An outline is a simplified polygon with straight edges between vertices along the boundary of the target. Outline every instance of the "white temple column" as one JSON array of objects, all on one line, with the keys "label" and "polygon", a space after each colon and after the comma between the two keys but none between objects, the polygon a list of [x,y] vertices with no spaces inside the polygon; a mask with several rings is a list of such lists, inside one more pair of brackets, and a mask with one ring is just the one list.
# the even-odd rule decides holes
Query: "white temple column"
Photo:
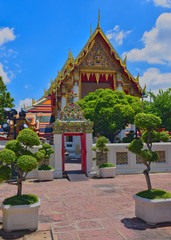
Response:
[{"label": "white temple column", "polygon": [[121,73],[116,73],[116,90],[119,91],[123,91],[123,90],[122,86],[123,88],[122,77]]},{"label": "white temple column", "polygon": [[78,96],[78,97],[75,98],[74,101],[75,102],[79,101],[79,94],[80,94],[79,91],[79,72],[78,71],[74,71],[73,76],[73,92],[77,94]]},{"label": "white temple column", "polygon": [[62,85],[62,91],[61,96],[62,94],[61,99],[61,112],[63,110],[66,105],[66,97],[67,89],[65,85]]},{"label": "white temple column", "polygon": [[77,97],[74,98],[74,102],[77,102],[79,99],[79,89],[78,82],[75,82],[73,88],[73,92],[77,94]]},{"label": "white temple column", "polygon": [[62,153],[62,134],[54,134],[54,142],[55,158],[55,164],[54,162],[55,169],[54,174],[54,178],[62,178],[63,176],[63,171],[62,167],[63,169]]},{"label": "white temple column", "polygon": [[61,98],[61,112],[63,110],[66,105],[66,97],[63,95]]},{"label": "white temple column", "polygon": [[89,177],[89,173],[92,171],[93,163],[92,156],[93,158],[93,151],[91,150],[92,146],[92,133],[86,133],[86,152],[87,150],[86,159],[86,173]]}]

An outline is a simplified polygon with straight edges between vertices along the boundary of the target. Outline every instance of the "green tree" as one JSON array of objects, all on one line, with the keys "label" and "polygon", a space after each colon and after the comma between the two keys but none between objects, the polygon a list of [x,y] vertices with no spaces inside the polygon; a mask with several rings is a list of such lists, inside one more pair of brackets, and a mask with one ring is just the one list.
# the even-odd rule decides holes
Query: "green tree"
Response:
[{"label": "green tree", "polygon": [[[153,114],[140,113],[135,116],[135,126],[144,131],[140,140],[133,140],[128,146],[129,151],[134,152],[132,153],[139,154],[142,158],[143,164],[147,167],[143,172],[146,178],[146,179],[148,190],[152,190],[151,182],[150,178],[149,173],[151,169],[151,163],[157,161],[159,158],[159,154],[154,151],[152,151],[152,143],[157,141],[161,141],[166,142],[169,140],[169,135],[165,132],[158,132],[154,131],[161,125],[161,119]],[[147,149],[143,149],[143,143],[145,143],[147,147]]]},{"label": "green tree", "polygon": [[78,103],[85,112],[85,117],[89,119],[94,122],[94,134],[100,133],[108,138],[113,142],[116,135],[122,130],[130,123],[134,123],[134,117],[137,113],[141,112],[141,103],[139,98],[127,95],[123,92],[119,91],[115,91],[108,89],[99,89],[94,92],[89,93],[86,97],[78,102]]},{"label": "green tree", "polygon": [[[101,138],[100,136],[97,140],[96,147],[92,147],[91,149],[96,152],[96,158],[101,165],[102,162],[103,164],[105,159],[102,158],[105,158],[104,153],[106,153],[111,149],[107,148],[106,144],[109,142],[107,138],[103,136]],[[99,156],[98,154],[99,152]]]},{"label": "green tree", "polygon": [[164,92],[161,88],[156,96],[154,93],[149,92],[149,94],[152,100],[151,102],[145,102],[145,111],[146,113],[150,113],[154,114],[159,117],[161,118],[162,122],[161,127],[165,128],[166,130],[171,131],[171,88],[170,88],[165,91]]},{"label": "green tree", "polygon": [[0,182],[1,182],[10,178],[11,168],[12,165],[18,174],[17,181],[17,188],[18,186],[17,196],[21,196],[22,192],[22,183],[25,179],[26,175],[31,171],[37,167],[38,163],[36,157],[35,153],[34,155],[30,150],[29,151],[27,146],[32,147],[35,145],[40,145],[41,143],[38,136],[37,135],[33,130],[27,129],[22,129],[24,130],[20,131],[18,135],[17,140],[12,140],[7,143],[5,147],[0,153]]},{"label": "green tree", "polygon": [[1,75],[0,77],[0,104],[1,102],[0,107],[0,126],[4,121],[4,112],[3,108],[5,107],[9,107],[12,108],[14,106],[13,101],[14,103],[14,98],[11,98],[10,94],[11,93],[7,92],[7,88],[3,81]]}]

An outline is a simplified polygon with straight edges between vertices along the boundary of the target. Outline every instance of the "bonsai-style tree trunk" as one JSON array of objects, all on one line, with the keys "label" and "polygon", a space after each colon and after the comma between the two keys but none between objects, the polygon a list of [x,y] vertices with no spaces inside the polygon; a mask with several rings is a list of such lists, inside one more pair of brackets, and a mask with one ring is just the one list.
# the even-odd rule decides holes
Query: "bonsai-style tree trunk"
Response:
[{"label": "bonsai-style tree trunk", "polygon": [[103,136],[101,138],[100,136],[97,140],[96,147],[92,147],[91,149],[96,152],[96,156],[97,158],[97,153],[99,153],[98,159],[100,164],[105,163],[103,162],[104,154],[105,152],[106,154],[109,150],[110,149],[106,147],[106,143],[107,143],[109,142],[107,138]]},{"label": "bonsai-style tree trunk", "polygon": [[[165,132],[157,132],[154,130],[158,128],[157,127],[161,125],[161,119],[158,117],[152,114],[150,114],[140,113],[135,116],[135,126],[144,131],[140,140],[134,140],[128,145],[128,149],[132,152],[136,154],[139,154],[142,158],[143,164],[147,167],[143,172],[145,176],[148,190],[152,190],[152,187],[150,178],[149,173],[151,169],[151,163],[156,161],[160,158],[159,157],[158,153],[152,151],[152,143],[161,141],[166,142],[169,140],[169,135]],[[143,143],[147,143],[146,144],[147,149],[143,149]]]},{"label": "bonsai-style tree trunk", "polygon": [[[1,181],[6,180],[10,178],[11,169],[10,169],[13,164],[15,170],[18,174],[17,181],[17,196],[21,196],[22,194],[22,183],[29,172],[36,168],[38,164],[37,161],[37,155],[28,150],[28,147],[32,148],[35,145],[40,145],[41,143],[38,136],[37,135],[33,130],[29,129],[23,129],[23,130],[19,132],[17,139],[18,140],[13,140],[8,142],[5,147],[0,153],[0,173],[3,171],[3,175],[0,174],[0,182]],[[40,153],[40,154],[42,158],[42,153]]]}]

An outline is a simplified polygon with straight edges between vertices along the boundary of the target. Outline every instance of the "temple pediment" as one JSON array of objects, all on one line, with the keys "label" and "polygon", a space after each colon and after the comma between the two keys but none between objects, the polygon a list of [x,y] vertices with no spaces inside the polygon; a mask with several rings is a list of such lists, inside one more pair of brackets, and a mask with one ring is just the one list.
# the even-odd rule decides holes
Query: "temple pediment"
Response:
[{"label": "temple pediment", "polygon": [[79,68],[85,68],[96,69],[100,69],[113,70],[117,68],[117,66],[114,62],[110,54],[105,47],[104,43],[102,41],[98,40],[95,39],[93,42],[91,47],[87,54],[82,60],[83,61],[79,64]]}]

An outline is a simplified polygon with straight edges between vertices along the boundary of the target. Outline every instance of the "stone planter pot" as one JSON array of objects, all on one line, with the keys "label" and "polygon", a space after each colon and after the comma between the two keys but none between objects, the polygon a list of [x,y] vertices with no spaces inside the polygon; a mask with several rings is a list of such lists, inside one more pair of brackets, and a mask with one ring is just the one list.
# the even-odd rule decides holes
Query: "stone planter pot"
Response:
[{"label": "stone planter pot", "polygon": [[40,205],[40,200],[39,198],[39,202],[34,204],[28,205],[18,205],[14,206],[6,205],[2,204],[0,208],[2,210],[3,214],[3,223],[2,227],[4,231],[9,232],[17,230],[27,230],[25,229],[32,230],[36,230],[38,227],[38,212]]},{"label": "stone planter pot", "polygon": [[116,174],[116,167],[108,167],[104,168],[100,168],[100,176],[103,178],[111,178],[109,177],[114,178]]},{"label": "stone planter pot", "polygon": [[133,197],[135,201],[135,216],[143,220],[147,223],[153,225],[154,225],[158,223],[169,222],[171,222],[171,198],[167,199],[157,199],[153,200],[139,197],[140,196],[134,195]]},{"label": "stone planter pot", "polygon": [[53,174],[54,170],[38,170],[38,180],[41,181],[49,181],[47,180],[52,181],[53,179]]}]

